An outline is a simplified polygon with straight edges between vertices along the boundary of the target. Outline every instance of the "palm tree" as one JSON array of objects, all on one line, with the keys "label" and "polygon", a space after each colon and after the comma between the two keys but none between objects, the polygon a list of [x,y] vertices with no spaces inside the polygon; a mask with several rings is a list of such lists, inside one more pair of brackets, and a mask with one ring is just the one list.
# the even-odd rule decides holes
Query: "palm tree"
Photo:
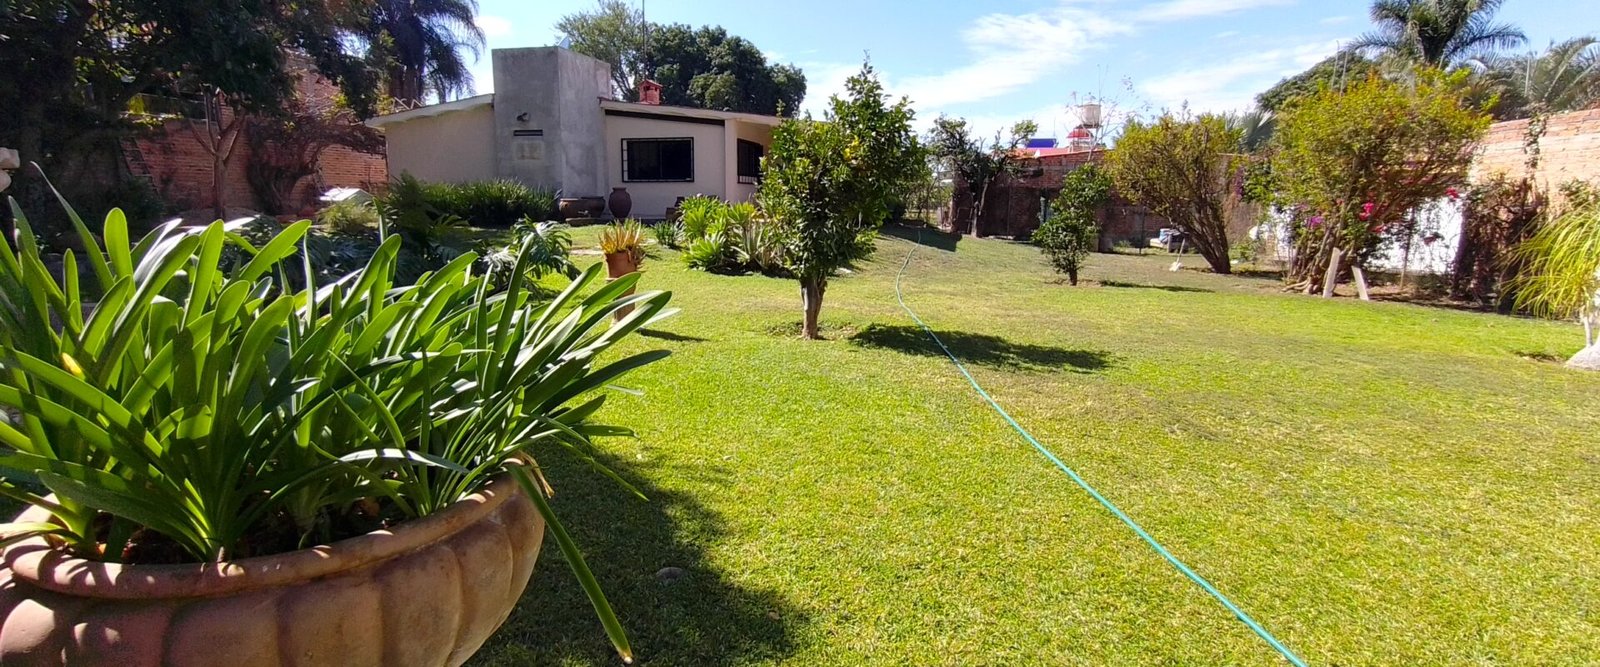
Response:
[{"label": "palm tree", "polygon": [[1527,42],[1521,30],[1507,24],[1494,22],[1494,16],[1504,0],[1374,0],[1370,15],[1377,29],[1358,38],[1352,48],[1403,58],[1446,69],[1450,69],[1466,64],[1469,60],[1491,54],[1498,50],[1520,46]]},{"label": "palm tree", "polygon": [[470,52],[475,60],[487,40],[474,21],[477,8],[476,0],[375,0],[366,37],[371,53],[382,63],[390,96],[400,101],[413,104],[421,102],[431,94],[444,101],[472,93],[473,79],[462,52]]},{"label": "palm tree", "polygon": [[1588,108],[1600,101],[1600,41],[1593,37],[1578,37],[1559,43],[1553,43],[1544,54],[1532,53],[1489,61],[1486,75],[1499,85],[1502,100],[1500,117],[1523,118],[1538,112],[1558,113]]}]

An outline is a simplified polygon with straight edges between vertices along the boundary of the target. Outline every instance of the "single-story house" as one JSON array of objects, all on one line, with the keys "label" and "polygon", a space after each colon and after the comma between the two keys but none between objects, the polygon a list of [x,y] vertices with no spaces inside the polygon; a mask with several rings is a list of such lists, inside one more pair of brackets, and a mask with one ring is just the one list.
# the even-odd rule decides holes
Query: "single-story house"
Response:
[{"label": "single-story house", "polygon": [[608,63],[559,47],[493,49],[492,62],[495,92],[376,117],[367,122],[385,133],[389,174],[409,173],[425,181],[461,182],[505,178],[561,192],[563,197],[607,196],[613,188],[626,188],[633,201],[632,218],[661,219],[680,196],[710,195],[734,202],[753,198],[759,181],[761,160],[771,142],[772,129],[784,119],[773,116],[661,105],[658,85],[646,80],[641,86],[641,103],[614,100]]}]

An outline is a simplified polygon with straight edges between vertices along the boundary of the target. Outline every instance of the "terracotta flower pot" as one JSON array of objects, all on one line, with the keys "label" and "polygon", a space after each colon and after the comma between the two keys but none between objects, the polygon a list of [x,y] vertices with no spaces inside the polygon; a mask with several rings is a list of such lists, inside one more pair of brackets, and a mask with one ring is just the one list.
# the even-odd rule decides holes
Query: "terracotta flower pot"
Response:
[{"label": "terracotta flower pot", "polygon": [[[0,664],[11,666],[52,665],[139,667],[206,665],[254,666],[462,665],[504,621],[528,584],[542,540],[544,524],[532,501],[504,474],[478,493],[436,514],[327,546],[218,564],[117,565],[74,558],[38,539],[17,543],[0,553]],[[23,512],[18,521],[44,521],[48,515],[35,508]]]},{"label": "terracotta flower pot", "polygon": [[625,187],[614,187],[610,193],[608,203],[612,216],[616,219],[620,220],[628,218],[631,212],[633,204],[631,196]]},{"label": "terracotta flower pot", "polygon": [[[607,265],[608,281],[639,271],[641,262],[641,257],[640,253],[617,252],[605,254],[605,260]],[[633,311],[632,305],[618,309],[614,314],[614,319],[620,321]],[[625,295],[632,295],[636,290],[630,289]]]},{"label": "terracotta flower pot", "polygon": [[585,214],[585,203],[581,198],[562,198],[558,200],[558,215],[563,221],[581,217]]}]

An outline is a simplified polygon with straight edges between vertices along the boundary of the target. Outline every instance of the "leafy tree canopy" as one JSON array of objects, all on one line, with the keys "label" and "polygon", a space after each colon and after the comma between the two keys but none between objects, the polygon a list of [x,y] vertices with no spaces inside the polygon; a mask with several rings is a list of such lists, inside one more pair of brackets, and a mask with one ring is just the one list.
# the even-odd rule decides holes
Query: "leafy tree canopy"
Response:
[{"label": "leafy tree canopy", "polygon": [[1353,51],[1344,51],[1324,59],[1301,73],[1284,79],[1256,97],[1256,104],[1261,109],[1274,112],[1279,111],[1291,101],[1315,93],[1324,86],[1339,88],[1350,83],[1363,81],[1378,71],[1378,63]]},{"label": "leafy tree canopy", "polygon": [[1243,176],[1241,149],[1245,131],[1225,116],[1213,114],[1195,116],[1166,114],[1150,122],[1129,119],[1114,149],[1107,154],[1106,165],[1120,194],[1136,203],[1147,207],[1182,230],[1216,273],[1231,273],[1230,247],[1226,235],[1227,213],[1240,195]]},{"label": "leafy tree canopy", "polygon": [[621,0],[602,0],[596,9],[567,15],[556,26],[571,42],[573,50],[612,64],[612,82],[622,99],[637,100],[639,81],[648,78],[663,85],[662,102],[666,104],[761,114],[794,115],[804,98],[807,84],[803,72],[791,65],[769,63],[765,55],[750,40],[728,34],[722,27],[675,24],[665,25],[646,22],[641,12]]},{"label": "leafy tree canopy", "polygon": [[787,257],[789,268],[801,283],[805,307],[804,334],[809,338],[817,337],[817,319],[828,280],[835,272],[870,253],[873,234],[889,214],[894,198],[917,173],[924,158],[911,125],[915,114],[906,98],[891,104],[871,66],[864,65],[862,71],[847,81],[845,97],[834,97],[824,120],[796,119],[787,121],[774,130],[773,142],[766,159],[760,200],[767,214],[787,228],[791,242]]},{"label": "leafy tree canopy", "polygon": [[1489,114],[1462,101],[1462,87],[1469,73],[1462,71],[1448,75],[1424,69],[1414,82],[1401,83],[1373,77],[1342,92],[1328,88],[1288,108],[1280,118],[1273,169],[1280,204],[1298,212],[1297,255],[1290,279],[1315,282],[1324,274],[1335,247],[1362,263],[1418,206],[1446,195],[1449,189],[1462,183],[1473,156],[1473,146],[1489,126]]}]

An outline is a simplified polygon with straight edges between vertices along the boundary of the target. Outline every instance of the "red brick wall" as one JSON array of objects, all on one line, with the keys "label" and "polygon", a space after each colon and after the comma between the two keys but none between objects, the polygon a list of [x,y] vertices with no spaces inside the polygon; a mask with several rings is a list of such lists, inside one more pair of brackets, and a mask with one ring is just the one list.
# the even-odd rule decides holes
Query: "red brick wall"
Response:
[{"label": "red brick wall", "polygon": [[[134,176],[147,177],[169,203],[179,209],[209,208],[212,204],[212,157],[193,130],[204,132],[203,122],[178,119],[168,121],[159,129],[126,142],[125,147],[129,169]],[[383,154],[366,154],[336,146],[325,151],[318,162],[318,173],[303,180],[296,188],[292,213],[304,213],[314,208],[320,192],[331,187],[382,188],[388,179],[386,160]],[[260,211],[260,204],[245,177],[245,166],[252,159],[246,142],[240,138],[228,163],[223,193],[226,206]],[[306,75],[302,76],[297,92],[313,109],[330,105],[339,92],[336,86],[306,69],[305,63],[299,63]],[[224,122],[232,116],[224,112]]]},{"label": "red brick wall", "polygon": [[[1086,151],[1026,160],[1017,177],[1005,177],[991,186],[979,228],[981,236],[1007,236],[1020,239],[1027,239],[1039,225],[1041,198],[1052,199],[1060,193],[1065,176],[1073,170],[1101,159],[1105,151]],[[1100,212],[1101,230],[1099,245],[1101,251],[1110,251],[1117,242],[1141,243],[1143,238],[1154,237],[1160,228],[1170,226],[1169,222],[1143,207],[1134,205],[1114,195],[1113,201]],[[968,193],[964,183],[958,179],[956,184],[951,219],[952,232],[969,233],[974,198]]]},{"label": "red brick wall", "polygon": [[[1560,185],[1572,180],[1600,181],[1600,108],[1550,116],[1540,142],[1540,164],[1534,179],[1537,185],[1555,194]],[[1519,120],[1493,124],[1485,137],[1472,170],[1472,180],[1479,181],[1500,172],[1517,178],[1525,174],[1528,155],[1524,149],[1529,121]]]}]

